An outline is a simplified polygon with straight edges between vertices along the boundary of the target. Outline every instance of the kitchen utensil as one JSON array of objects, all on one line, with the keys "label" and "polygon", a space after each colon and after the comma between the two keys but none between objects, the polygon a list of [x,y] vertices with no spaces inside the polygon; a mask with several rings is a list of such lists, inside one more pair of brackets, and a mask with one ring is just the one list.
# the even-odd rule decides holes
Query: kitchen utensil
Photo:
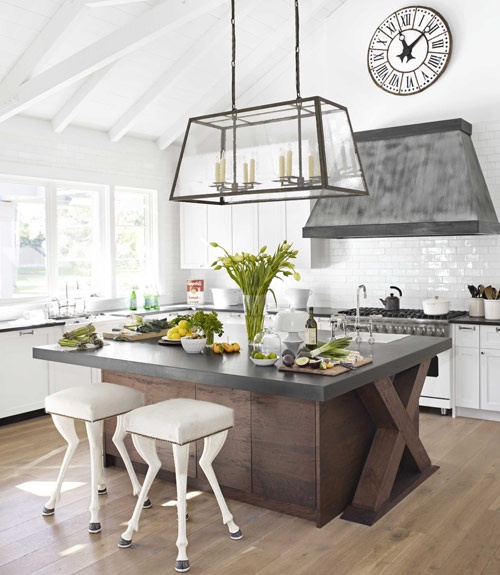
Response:
[{"label": "kitchen utensil", "polygon": [[491,285],[488,286],[484,288],[483,296],[484,298],[489,300],[493,299],[493,289]]},{"label": "kitchen utensil", "polygon": [[309,289],[293,288],[285,289],[285,293],[292,307],[296,309],[306,309],[307,307],[308,301],[313,292]]},{"label": "kitchen utensil", "polygon": [[500,320],[500,300],[485,299],[484,302],[484,316],[486,320]]},{"label": "kitchen utensil", "polygon": [[[385,299],[380,299],[386,310],[391,311],[399,311],[400,302],[399,298],[392,293],[391,292],[389,297],[388,295]],[[396,286],[390,286],[390,289],[394,289],[398,291],[401,298],[402,296],[402,291]]]},{"label": "kitchen utensil", "polygon": [[238,305],[242,303],[242,293],[240,289],[236,288],[232,288],[228,289],[224,288],[211,288],[213,299],[213,303],[214,307],[219,308],[224,308],[230,306]]},{"label": "kitchen utensil", "polygon": [[469,316],[474,317],[483,317],[485,312],[485,308],[484,304],[485,300],[482,298],[476,297],[472,297],[474,298],[469,299]]},{"label": "kitchen utensil", "polygon": [[475,298],[479,297],[479,289],[472,285],[468,285],[468,289],[471,295],[471,297]]},{"label": "kitchen utensil", "polygon": [[479,297],[483,297],[484,291],[484,285],[480,284],[479,284],[478,288],[479,292]]},{"label": "kitchen utensil", "polygon": [[434,297],[423,301],[423,310],[426,315],[446,315],[449,311],[449,300],[436,296]]}]

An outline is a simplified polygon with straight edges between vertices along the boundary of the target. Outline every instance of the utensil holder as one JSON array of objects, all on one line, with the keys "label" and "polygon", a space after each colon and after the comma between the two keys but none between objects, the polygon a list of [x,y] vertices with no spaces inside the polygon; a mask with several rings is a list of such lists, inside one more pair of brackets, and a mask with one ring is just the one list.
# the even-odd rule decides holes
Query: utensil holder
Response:
[{"label": "utensil holder", "polygon": [[484,315],[485,319],[490,320],[500,320],[500,300],[484,300],[484,308],[485,312]]},{"label": "utensil holder", "polygon": [[484,303],[486,301],[482,298],[469,298],[469,316],[474,317],[484,317],[485,313],[485,308]]}]

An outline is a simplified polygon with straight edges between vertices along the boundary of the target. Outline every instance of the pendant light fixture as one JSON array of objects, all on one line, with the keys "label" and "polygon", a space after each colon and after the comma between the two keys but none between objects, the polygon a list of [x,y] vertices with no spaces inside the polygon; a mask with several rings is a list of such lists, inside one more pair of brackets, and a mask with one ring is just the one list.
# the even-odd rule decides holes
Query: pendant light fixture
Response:
[{"label": "pendant light fixture", "polygon": [[232,52],[232,107],[230,111],[189,118],[169,200],[219,205],[350,196],[368,195],[365,179],[353,134],[347,108],[318,96],[302,98],[300,92],[299,6],[295,0],[295,38],[296,96],[294,100],[242,109],[236,108],[236,59],[235,0],[231,0]]}]

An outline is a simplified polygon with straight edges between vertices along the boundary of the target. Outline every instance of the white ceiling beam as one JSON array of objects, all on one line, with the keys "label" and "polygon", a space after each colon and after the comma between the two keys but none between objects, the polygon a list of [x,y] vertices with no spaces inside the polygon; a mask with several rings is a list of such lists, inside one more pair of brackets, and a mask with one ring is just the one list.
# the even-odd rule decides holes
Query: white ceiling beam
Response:
[{"label": "white ceiling beam", "polygon": [[0,123],[25,110],[35,103],[42,100],[59,90],[93,73],[140,48],[164,34],[189,23],[189,22],[227,2],[227,0],[206,0],[181,3],[177,0],[165,0],[167,1],[153,8],[129,24],[76,53],[45,71],[21,84],[16,95],[4,97],[0,94]]},{"label": "white ceiling beam", "polygon": [[22,82],[29,78],[35,68],[39,63],[50,51],[54,46],[63,32],[75,19],[84,7],[83,0],[66,0],[55,14],[34,40],[23,53],[13,67],[0,83],[0,101],[7,96],[15,91]]},{"label": "white ceiling beam", "polygon": [[54,117],[52,121],[53,130],[57,133],[59,133],[63,131],[75,117],[81,108],[85,100],[111,70],[114,65],[109,65],[90,75],[72,96],[68,100]]},{"label": "white ceiling beam", "polygon": [[[109,131],[111,141],[116,142],[124,136],[132,127],[140,115],[145,109],[165,92],[176,87],[179,81],[179,77],[184,74],[204,60],[212,60],[211,56],[221,52],[225,48],[229,49],[224,33],[229,26],[229,20],[224,16],[205,33],[213,39],[205,50],[200,50],[199,41],[195,40],[189,49],[147,90],[115,124]],[[238,7],[238,17],[244,18],[253,8],[251,1],[246,1],[243,5]],[[229,15],[229,8],[227,14]]]},{"label": "white ceiling beam", "polygon": [[[283,25],[273,35],[269,42],[263,42],[244,57],[241,61],[236,63],[236,81],[237,103],[244,95],[246,90],[255,89],[261,78],[269,74],[278,62],[269,56],[282,48],[289,54],[294,52],[295,45],[294,40],[294,20],[293,17],[283,21]],[[226,104],[224,109],[228,109],[227,102],[229,90],[229,79],[227,74],[221,74],[215,84],[216,88],[212,87],[188,109],[184,115],[178,116],[174,119],[157,140],[157,145],[160,150],[164,150],[175,141],[185,131],[188,117],[203,115],[213,109],[223,111],[222,107]],[[330,0],[310,0],[306,3],[303,2],[300,16],[301,26],[306,25],[322,8]],[[246,71],[245,78],[238,80],[238,69],[243,67]],[[255,78],[260,78],[256,83]]]}]

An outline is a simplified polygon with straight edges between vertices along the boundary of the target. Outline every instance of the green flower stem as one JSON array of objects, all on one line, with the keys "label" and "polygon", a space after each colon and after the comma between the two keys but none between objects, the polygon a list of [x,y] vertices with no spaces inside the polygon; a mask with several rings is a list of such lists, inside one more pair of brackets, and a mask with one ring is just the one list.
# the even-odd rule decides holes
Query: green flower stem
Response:
[{"label": "green flower stem", "polygon": [[245,319],[248,341],[251,344],[258,333],[263,330],[264,324],[264,315],[266,300],[266,295],[243,294],[243,298],[245,314]]}]

